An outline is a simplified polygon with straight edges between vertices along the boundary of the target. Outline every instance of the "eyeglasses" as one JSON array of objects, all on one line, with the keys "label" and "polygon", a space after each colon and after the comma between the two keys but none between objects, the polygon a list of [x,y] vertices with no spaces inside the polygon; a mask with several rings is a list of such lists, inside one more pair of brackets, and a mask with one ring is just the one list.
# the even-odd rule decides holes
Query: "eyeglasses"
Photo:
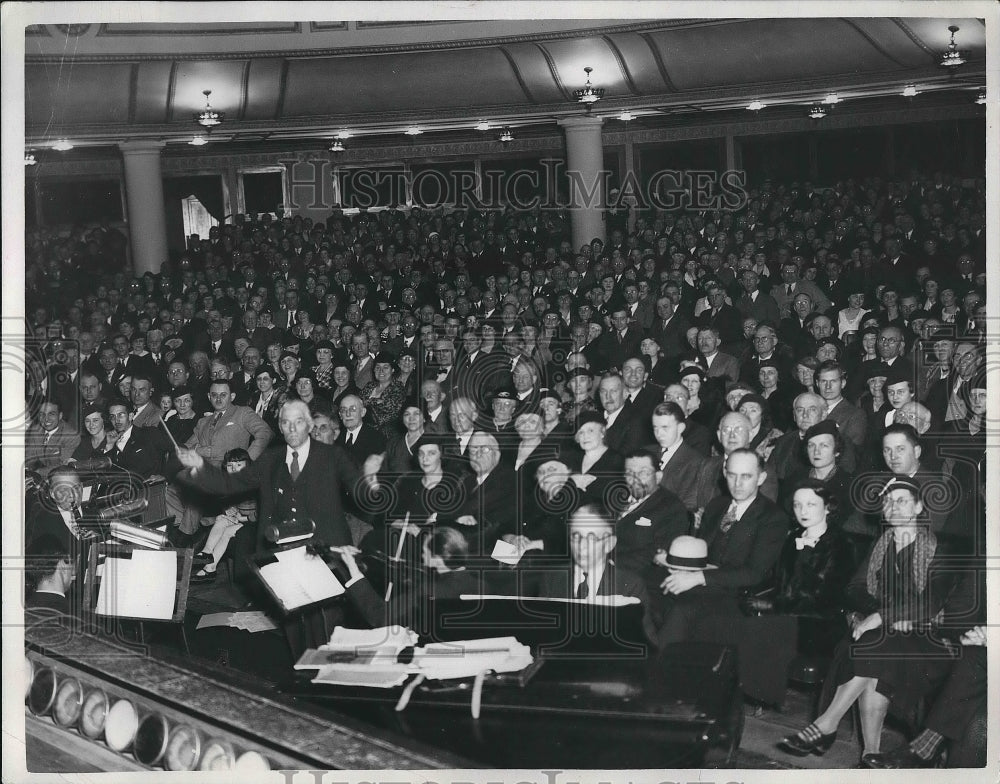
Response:
[{"label": "eyeglasses", "polygon": [[900,342],[900,338],[881,336],[877,338],[879,344],[894,344]]},{"label": "eyeglasses", "polygon": [[349,407],[343,406],[339,408],[339,413],[355,413],[359,410],[358,406],[354,405]]}]

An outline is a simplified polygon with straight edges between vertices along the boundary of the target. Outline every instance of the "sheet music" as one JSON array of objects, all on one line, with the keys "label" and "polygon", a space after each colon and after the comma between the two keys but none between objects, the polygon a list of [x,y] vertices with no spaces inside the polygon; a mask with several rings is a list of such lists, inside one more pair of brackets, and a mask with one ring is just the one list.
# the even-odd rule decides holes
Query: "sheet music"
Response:
[{"label": "sheet music", "polygon": [[170,620],[173,616],[177,586],[177,551],[134,550],[129,558],[107,557],[104,563],[103,574],[94,613],[111,616],[142,618],[152,620]]},{"label": "sheet music", "polygon": [[259,568],[261,577],[287,611],[343,594],[345,589],[321,557],[309,554],[304,546],[295,549],[276,552],[277,563],[271,563]]}]

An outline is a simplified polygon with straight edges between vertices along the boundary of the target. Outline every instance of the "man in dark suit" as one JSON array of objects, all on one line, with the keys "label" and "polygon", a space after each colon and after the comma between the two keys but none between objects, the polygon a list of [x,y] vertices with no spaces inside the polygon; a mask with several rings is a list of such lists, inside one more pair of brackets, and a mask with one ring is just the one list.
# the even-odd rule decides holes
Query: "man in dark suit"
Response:
[{"label": "man in dark suit", "polygon": [[696,535],[707,543],[710,568],[700,571],[673,572],[660,583],[666,599],[657,638],[660,646],[698,638],[698,624],[708,618],[716,625],[721,619],[742,617],[738,602],[739,590],[756,586],[771,576],[789,529],[788,519],[779,507],[758,493],[766,477],[763,461],[752,449],[737,449],[726,459],[725,474],[729,493],[714,499],[707,505]]},{"label": "man in dark suit", "polygon": [[695,324],[701,328],[711,328],[715,330],[727,351],[733,351],[742,339],[742,324],[743,318],[740,312],[734,307],[725,302],[725,290],[719,283],[709,284],[706,296],[709,307],[695,318]]},{"label": "man in dark suit", "polygon": [[619,565],[640,574],[647,572],[658,549],[666,550],[673,539],[688,532],[689,524],[687,510],[675,494],[658,484],[661,476],[658,470],[658,460],[654,454],[644,449],[638,449],[625,456],[624,479],[631,495],[627,504],[619,511],[615,525],[617,540],[617,561]]},{"label": "man in dark suit", "polygon": [[109,417],[115,430],[109,433],[105,450],[114,464],[145,479],[164,474],[166,457],[173,447],[172,443],[161,427],[134,427],[135,410],[132,403],[119,399],[111,402],[109,406]]},{"label": "man in dark suit", "polygon": [[31,609],[51,610],[63,614],[69,614],[74,610],[70,597],[71,588],[77,576],[76,560],[62,540],[51,534],[46,534],[36,539],[26,547],[26,569],[34,589],[26,596],[25,607]]},{"label": "man in dark suit", "polygon": [[384,453],[386,445],[385,439],[380,431],[364,423],[363,420],[367,412],[362,400],[354,395],[347,395],[340,402],[339,413],[343,426],[336,443],[348,456],[356,468],[360,468],[369,456]]},{"label": "man in dark suit", "polygon": [[687,330],[691,325],[684,315],[675,311],[672,300],[667,297],[660,297],[656,303],[657,316],[653,323],[649,334],[658,344],[663,354],[663,360],[670,364],[675,364],[679,358],[688,348],[686,337]]},{"label": "man in dark suit", "polygon": [[497,539],[506,534],[516,534],[519,508],[516,502],[517,479],[512,468],[501,460],[500,445],[494,435],[478,431],[471,436],[468,447],[468,456],[471,473],[463,478],[464,503],[457,511],[456,522],[467,529],[463,531],[470,544],[470,551],[477,554],[491,552]]},{"label": "man in dark suit", "polygon": [[631,357],[626,360],[622,368],[622,377],[625,385],[626,405],[634,411],[645,431],[644,443],[649,441],[652,435],[651,418],[653,410],[663,399],[663,389],[649,381],[649,373],[643,360],[637,357]]},{"label": "man in dark suit", "polygon": [[[693,448],[704,459],[710,456],[713,438],[713,434],[703,425],[691,419],[686,419],[683,434],[684,442]],[[686,387],[679,383],[667,385],[664,391],[664,401],[676,404],[682,411],[686,411],[689,400],[689,393]]]},{"label": "man in dark suit", "polygon": [[644,336],[643,330],[637,326],[629,326],[629,319],[627,310],[623,307],[618,307],[611,314],[612,329],[602,340],[602,351],[608,359],[609,365],[620,369],[627,358],[640,355],[641,342]]},{"label": "man in dark suit", "polygon": [[601,380],[599,388],[600,401],[603,408],[606,423],[605,440],[608,447],[622,454],[627,454],[643,445],[647,439],[644,436],[646,429],[635,411],[625,405],[625,388],[623,379],[619,376],[609,376]]},{"label": "man in dark suit", "polygon": [[690,513],[694,513],[699,507],[698,493],[705,458],[682,438],[687,426],[685,414],[680,406],[672,402],[663,402],[655,408],[652,417],[652,427],[659,457],[657,467],[661,475],[659,483],[661,487],[669,491],[679,499]]},{"label": "man in dark suit", "polygon": [[618,543],[615,523],[604,509],[593,503],[587,503],[574,512],[569,522],[570,560],[560,568],[540,570],[534,574],[525,571],[523,584],[526,588],[523,593],[551,598],[571,598],[589,602],[595,602],[597,597],[617,595],[637,597],[646,606],[648,594],[641,576],[610,558]]}]

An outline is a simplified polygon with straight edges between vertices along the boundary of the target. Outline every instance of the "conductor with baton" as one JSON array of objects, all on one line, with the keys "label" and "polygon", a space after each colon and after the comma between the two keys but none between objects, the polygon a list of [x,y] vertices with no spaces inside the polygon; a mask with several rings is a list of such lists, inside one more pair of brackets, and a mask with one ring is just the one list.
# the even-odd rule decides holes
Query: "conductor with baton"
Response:
[{"label": "conductor with baton", "polygon": [[[193,450],[177,448],[178,459],[187,468],[178,477],[206,492],[222,495],[234,495],[257,489],[260,494],[260,510],[255,546],[256,554],[266,553],[270,547],[263,533],[274,525],[280,533],[283,523],[311,521],[315,524],[315,538],[327,546],[353,545],[343,506],[343,499],[348,496],[360,510],[364,510],[373,478],[381,466],[383,455],[370,455],[359,471],[340,446],[324,444],[309,437],[313,422],[308,406],[300,400],[288,400],[279,410],[278,425],[285,442],[285,449],[269,449],[254,463],[233,475],[208,464]],[[328,605],[317,609],[306,611],[293,622],[286,623],[285,628],[294,657],[308,648],[328,642],[335,625],[343,622],[342,611],[338,605]]]}]

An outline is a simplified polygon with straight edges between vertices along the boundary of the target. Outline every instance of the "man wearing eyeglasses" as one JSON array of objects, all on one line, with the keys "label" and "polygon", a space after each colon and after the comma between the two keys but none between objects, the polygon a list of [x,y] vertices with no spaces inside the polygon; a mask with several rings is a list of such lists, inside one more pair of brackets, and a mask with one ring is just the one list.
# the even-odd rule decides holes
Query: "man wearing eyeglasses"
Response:
[{"label": "man wearing eyeglasses", "polygon": [[504,535],[517,533],[517,521],[522,513],[518,496],[516,475],[510,465],[501,462],[500,444],[492,434],[478,431],[470,437],[467,453],[472,473],[464,477],[463,484],[463,497],[461,505],[457,510],[455,521],[460,525],[470,544],[470,552],[476,553],[491,552],[496,541]]},{"label": "man wearing eyeglasses", "polygon": [[887,368],[891,368],[915,380],[912,364],[904,355],[906,347],[903,331],[897,326],[885,326],[880,331],[877,339],[876,350],[882,362]]},{"label": "man wearing eyeglasses", "polygon": [[788,347],[779,344],[777,332],[774,326],[768,322],[758,324],[753,336],[753,354],[741,364],[739,380],[755,386],[759,383],[759,368],[762,363],[772,361],[777,365],[779,372],[779,383],[789,384],[794,376],[794,362]]}]

